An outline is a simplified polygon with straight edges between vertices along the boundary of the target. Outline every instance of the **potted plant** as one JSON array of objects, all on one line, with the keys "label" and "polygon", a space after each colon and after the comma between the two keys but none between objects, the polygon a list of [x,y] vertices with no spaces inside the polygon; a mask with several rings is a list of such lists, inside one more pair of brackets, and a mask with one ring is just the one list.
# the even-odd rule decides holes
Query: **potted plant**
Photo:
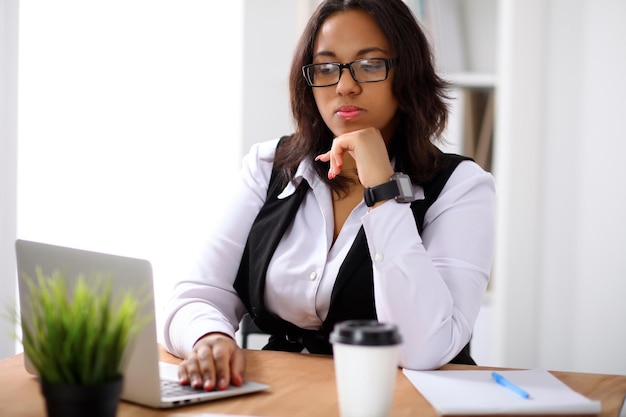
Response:
[{"label": "potted plant", "polygon": [[151,319],[138,317],[146,297],[131,291],[113,294],[111,277],[103,274],[88,277],[82,276],[69,280],[58,270],[47,276],[38,267],[35,281],[25,276],[29,290],[27,301],[32,309],[21,314],[22,333],[21,340],[26,355],[38,373],[49,417],[94,416],[111,417],[115,416],[122,388],[123,378],[123,368],[128,347],[141,329]]}]

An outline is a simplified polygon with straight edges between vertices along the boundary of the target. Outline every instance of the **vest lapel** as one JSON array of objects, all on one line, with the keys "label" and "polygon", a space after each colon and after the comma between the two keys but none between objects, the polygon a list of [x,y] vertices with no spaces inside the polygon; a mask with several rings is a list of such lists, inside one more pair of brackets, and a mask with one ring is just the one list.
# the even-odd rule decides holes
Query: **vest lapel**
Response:
[{"label": "vest lapel", "polygon": [[251,229],[234,287],[241,295],[246,294],[242,299],[247,308],[256,314],[264,309],[264,297],[266,274],[270,260],[284,233],[295,217],[296,212],[309,187],[305,179],[291,196],[284,199],[278,199],[274,197],[268,199],[261,209]]}]

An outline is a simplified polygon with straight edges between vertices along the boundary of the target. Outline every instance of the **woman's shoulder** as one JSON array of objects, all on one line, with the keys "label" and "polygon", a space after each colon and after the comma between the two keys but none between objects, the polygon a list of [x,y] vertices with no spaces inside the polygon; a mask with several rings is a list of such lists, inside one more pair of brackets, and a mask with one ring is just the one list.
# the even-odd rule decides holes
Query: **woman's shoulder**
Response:
[{"label": "woman's shoulder", "polygon": [[277,146],[280,139],[277,138],[269,140],[256,143],[251,146],[247,153],[246,157],[262,161],[273,161]]},{"label": "woman's shoulder", "polygon": [[491,173],[487,171],[476,162],[472,159],[466,159],[461,161],[458,165],[457,169],[462,175],[467,176],[473,176],[492,177]]},{"label": "woman's shoulder", "polygon": [[271,176],[276,149],[279,139],[273,139],[253,144],[243,158],[242,163],[242,168],[244,179],[249,183],[253,183],[266,188]]},{"label": "woman's shoulder", "polygon": [[444,188],[444,190],[463,185],[472,187],[480,185],[486,186],[490,188],[495,188],[493,175],[484,169],[472,159],[465,159],[460,162],[449,178]]}]

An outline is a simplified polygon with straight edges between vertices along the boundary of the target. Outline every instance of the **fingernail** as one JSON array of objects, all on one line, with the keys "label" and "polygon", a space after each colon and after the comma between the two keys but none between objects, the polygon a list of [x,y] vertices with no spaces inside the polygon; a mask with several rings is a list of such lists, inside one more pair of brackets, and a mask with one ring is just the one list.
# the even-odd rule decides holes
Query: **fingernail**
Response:
[{"label": "fingernail", "polygon": [[241,386],[243,384],[243,380],[242,380],[241,376],[237,376],[234,378],[234,382],[236,386]]},{"label": "fingernail", "polygon": [[205,391],[211,391],[215,388],[210,380],[206,380],[203,387]]},{"label": "fingernail", "polygon": [[332,172],[329,172],[328,175],[328,179],[330,180],[334,179],[335,176],[334,175]]},{"label": "fingernail", "polygon": [[222,379],[219,380],[218,385],[220,390],[226,390],[228,386],[227,385],[226,380],[222,378]]}]

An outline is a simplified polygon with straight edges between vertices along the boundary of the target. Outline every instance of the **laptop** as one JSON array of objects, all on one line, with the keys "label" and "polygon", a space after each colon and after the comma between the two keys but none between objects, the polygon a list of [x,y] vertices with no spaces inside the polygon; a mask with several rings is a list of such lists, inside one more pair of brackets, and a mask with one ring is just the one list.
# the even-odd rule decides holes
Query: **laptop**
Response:
[{"label": "laptop", "polygon": [[[50,274],[56,270],[62,271],[69,280],[74,280],[81,274],[87,276],[94,273],[109,273],[113,276],[112,291],[150,291],[153,296],[140,313],[140,317],[153,317],[143,329],[134,342],[124,369],[124,384],[121,399],[154,408],[167,408],[252,393],[268,389],[267,385],[246,380],[241,387],[230,386],[227,390],[206,391],[180,385],[176,379],[176,366],[160,362],[157,343],[154,300],[153,277],[151,264],[145,260],[83,250],[24,240],[17,240],[15,245],[16,249],[18,275],[34,278],[37,266],[43,269],[44,274]],[[27,321],[31,307],[28,302],[28,287],[23,279],[18,279],[21,315]],[[25,368],[30,373],[36,375],[36,371],[25,354]],[[172,388],[174,392],[168,393]]]}]

